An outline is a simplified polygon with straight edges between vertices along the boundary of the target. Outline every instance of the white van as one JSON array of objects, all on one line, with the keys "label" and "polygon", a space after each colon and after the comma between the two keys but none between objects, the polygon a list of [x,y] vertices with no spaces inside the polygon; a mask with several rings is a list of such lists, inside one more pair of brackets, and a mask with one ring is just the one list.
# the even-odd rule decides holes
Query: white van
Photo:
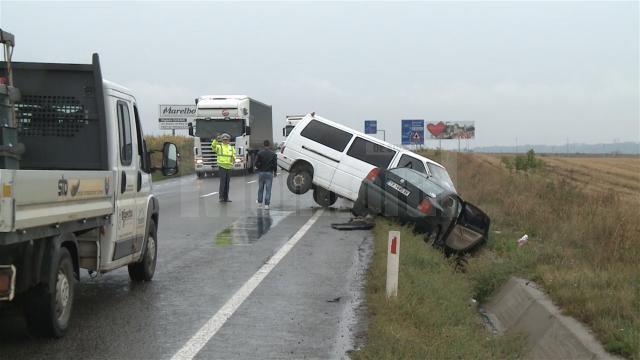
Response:
[{"label": "white van", "polygon": [[336,202],[338,196],[355,201],[362,181],[373,168],[381,168],[408,167],[432,176],[449,189],[455,192],[455,187],[446,169],[441,165],[429,159],[409,151],[311,113],[305,116],[301,122],[292,130],[284,145],[278,158],[278,166],[289,172],[287,183],[289,190],[297,194],[303,194],[314,188],[314,201],[323,206],[329,206]]}]

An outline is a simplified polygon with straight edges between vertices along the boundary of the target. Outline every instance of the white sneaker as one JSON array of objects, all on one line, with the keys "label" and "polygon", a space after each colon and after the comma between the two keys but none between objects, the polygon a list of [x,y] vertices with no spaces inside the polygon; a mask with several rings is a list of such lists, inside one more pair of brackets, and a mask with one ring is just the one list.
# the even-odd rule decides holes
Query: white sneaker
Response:
[{"label": "white sneaker", "polygon": [[256,201],[257,207],[258,209],[262,209],[262,203]]},{"label": "white sneaker", "polygon": [[269,210],[269,205],[265,205],[264,208],[265,210]]}]

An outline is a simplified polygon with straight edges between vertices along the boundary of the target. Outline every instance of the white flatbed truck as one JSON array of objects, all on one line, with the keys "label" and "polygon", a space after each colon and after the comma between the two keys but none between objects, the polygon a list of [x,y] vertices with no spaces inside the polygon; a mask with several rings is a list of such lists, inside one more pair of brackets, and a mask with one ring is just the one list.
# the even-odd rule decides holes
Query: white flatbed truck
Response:
[{"label": "white flatbed truck", "polygon": [[[127,265],[130,277],[133,281],[150,281],[155,271],[158,240],[159,202],[151,193],[151,171],[162,169],[164,175],[177,174],[176,145],[169,143],[163,144],[162,167],[152,168],[150,151],[146,149],[136,99],[128,89],[102,79],[98,55],[94,54],[91,64],[11,63],[10,52],[0,64],[0,212],[0,307],[22,307],[29,330],[37,336],[61,337],[68,329],[74,302],[74,287],[82,267],[93,273],[104,273]],[[0,30],[4,46],[13,48],[13,36]]]}]

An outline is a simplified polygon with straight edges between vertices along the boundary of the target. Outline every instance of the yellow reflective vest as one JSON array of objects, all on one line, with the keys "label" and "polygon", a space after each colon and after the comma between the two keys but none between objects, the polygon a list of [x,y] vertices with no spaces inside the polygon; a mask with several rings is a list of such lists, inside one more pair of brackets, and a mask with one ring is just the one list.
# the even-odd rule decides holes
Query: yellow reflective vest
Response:
[{"label": "yellow reflective vest", "polygon": [[221,143],[214,139],[211,143],[211,147],[213,151],[217,154],[217,162],[219,167],[226,169],[233,169],[233,164],[235,160],[235,151],[234,147],[228,144]]}]

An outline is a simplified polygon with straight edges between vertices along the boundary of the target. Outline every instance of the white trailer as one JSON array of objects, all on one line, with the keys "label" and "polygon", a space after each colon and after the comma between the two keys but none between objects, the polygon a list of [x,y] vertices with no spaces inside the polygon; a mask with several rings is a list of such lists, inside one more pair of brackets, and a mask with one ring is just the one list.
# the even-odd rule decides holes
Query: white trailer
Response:
[{"label": "white trailer", "polygon": [[300,122],[301,122],[305,115],[286,115],[285,125],[282,130],[282,133],[283,137],[287,138],[295,126]]},{"label": "white trailer", "polygon": [[194,153],[195,169],[198,177],[216,173],[218,169],[216,156],[209,145],[214,137],[223,133],[228,133],[231,137],[231,143],[236,149],[236,162],[233,169],[248,173],[252,173],[257,153],[263,146],[263,141],[268,140],[273,144],[272,117],[272,107],[249,97],[245,95],[205,95],[196,99],[197,106],[195,124],[191,125],[189,132],[194,138]]},{"label": "white trailer", "polygon": [[[128,89],[102,79],[98,55],[94,54],[92,64],[12,63],[8,60],[0,64],[0,74],[13,76],[15,87],[20,89],[21,98],[14,97],[8,108],[12,115],[4,116],[3,133],[16,135],[18,146],[0,136],[0,303],[0,308],[22,305],[29,329],[36,335],[60,338],[68,328],[74,301],[74,287],[82,267],[93,273],[103,273],[128,265],[130,278],[135,281],[149,281],[154,276],[158,243],[159,202],[151,193],[151,157],[144,140],[136,99]],[[164,175],[177,173],[177,150],[175,144],[165,143],[162,158]],[[11,86],[0,85],[0,97]],[[15,159],[15,166],[5,159]]]}]

